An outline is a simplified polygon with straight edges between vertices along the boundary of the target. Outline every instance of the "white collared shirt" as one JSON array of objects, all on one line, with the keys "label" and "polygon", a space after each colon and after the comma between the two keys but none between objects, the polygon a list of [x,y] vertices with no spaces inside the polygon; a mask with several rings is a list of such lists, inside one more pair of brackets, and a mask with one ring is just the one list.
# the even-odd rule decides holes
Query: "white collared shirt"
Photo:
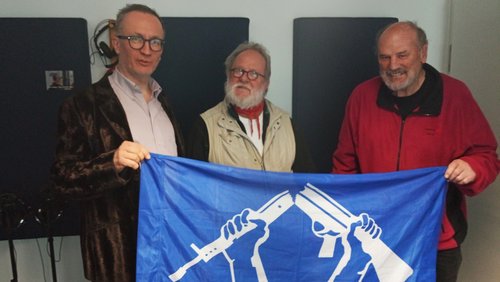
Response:
[{"label": "white collared shirt", "polygon": [[134,83],[128,79],[116,69],[108,78],[113,89],[125,111],[128,123],[133,137],[133,141],[141,144],[147,148],[150,152],[173,156],[177,156],[177,147],[173,125],[158,99],[158,96],[162,90],[160,86],[155,80],[151,78],[150,83],[153,99],[146,103],[140,88]]},{"label": "white collared shirt", "polygon": [[263,146],[262,133],[264,129],[263,126],[263,110],[259,117],[260,129],[260,133],[257,126],[257,120],[253,119],[249,119],[240,115],[238,115],[239,119],[242,123],[244,125],[247,136],[248,136],[260,154],[261,156],[263,152]]}]

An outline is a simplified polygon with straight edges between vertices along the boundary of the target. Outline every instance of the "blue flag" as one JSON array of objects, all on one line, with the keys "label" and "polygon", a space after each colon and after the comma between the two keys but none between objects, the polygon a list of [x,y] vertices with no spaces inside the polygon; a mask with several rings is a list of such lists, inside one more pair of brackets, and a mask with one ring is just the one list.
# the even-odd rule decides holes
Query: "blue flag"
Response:
[{"label": "blue flag", "polygon": [[181,158],[154,155],[141,166],[141,178],[137,262],[137,281],[354,281],[434,281],[438,238],[447,183],[443,176],[445,167],[438,167],[389,173],[346,175],[266,172],[225,166]]}]

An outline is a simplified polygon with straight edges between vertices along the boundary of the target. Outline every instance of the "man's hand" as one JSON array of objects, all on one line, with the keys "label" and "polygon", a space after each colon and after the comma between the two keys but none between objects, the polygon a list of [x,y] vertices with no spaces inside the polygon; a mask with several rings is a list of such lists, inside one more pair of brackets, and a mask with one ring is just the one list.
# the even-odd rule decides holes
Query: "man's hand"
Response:
[{"label": "man's hand", "polygon": [[460,185],[466,185],[472,183],[476,178],[476,174],[467,162],[459,159],[456,159],[449,164],[445,172],[444,177],[450,182]]},{"label": "man's hand", "polygon": [[128,141],[124,141],[114,153],[113,162],[117,172],[121,172],[125,167],[129,167],[136,170],[140,167],[140,162],[145,159],[150,159],[150,154],[148,150],[142,145],[138,143]]}]

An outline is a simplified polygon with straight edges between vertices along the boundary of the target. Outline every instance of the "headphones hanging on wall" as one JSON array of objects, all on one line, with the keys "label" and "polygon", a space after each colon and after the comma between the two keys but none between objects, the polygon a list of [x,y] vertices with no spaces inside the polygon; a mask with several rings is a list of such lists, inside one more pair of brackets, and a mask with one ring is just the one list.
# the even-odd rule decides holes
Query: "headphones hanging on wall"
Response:
[{"label": "headphones hanging on wall", "polygon": [[112,64],[105,64],[106,67],[113,67],[117,62],[116,58],[117,56],[116,52],[104,41],[99,41],[99,37],[105,33],[106,31],[110,32],[114,28],[115,24],[114,20],[109,19],[103,21],[96,27],[96,31],[94,33],[93,39],[94,45],[99,54],[107,60],[112,60]]}]

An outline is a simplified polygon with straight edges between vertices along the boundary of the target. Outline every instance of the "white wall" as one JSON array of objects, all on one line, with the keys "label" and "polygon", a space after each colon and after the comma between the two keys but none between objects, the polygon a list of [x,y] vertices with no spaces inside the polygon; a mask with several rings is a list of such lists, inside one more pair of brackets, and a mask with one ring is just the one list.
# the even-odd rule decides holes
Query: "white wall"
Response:
[{"label": "white wall", "polygon": [[[449,0],[423,0],[419,1],[399,0],[273,0],[208,0],[163,0],[161,1],[138,1],[156,9],[160,16],[213,17],[246,17],[250,19],[250,39],[264,44],[270,51],[273,63],[273,75],[268,97],[278,105],[291,112],[292,82],[292,49],[293,19],[300,17],[396,17],[402,20],[416,20],[426,31],[430,40],[429,62],[440,70],[445,71],[448,63]],[[127,1],[95,0],[76,1],[66,0],[2,0],[0,17],[79,17],[87,19],[90,38],[97,23],[106,18],[114,18],[118,9],[125,5]],[[52,281],[50,273],[50,263],[44,250],[46,280],[42,276],[35,240],[16,240],[19,276],[19,281]],[[64,238],[61,261],[57,263],[58,281],[84,281],[82,273],[78,236]],[[3,241],[0,244],[0,282],[10,280],[10,262],[7,242]],[[92,78],[95,82],[105,71],[98,59],[96,64],[92,68]],[[38,239],[43,245],[46,240]],[[491,103],[486,99],[485,104]]]},{"label": "white wall", "polygon": [[[52,277],[51,260],[49,254],[49,247],[47,238],[37,238],[39,239],[15,240],[13,241],[17,256],[17,269],[19,282],[48,282],[53,281]],[[57,281],[64,282],[68,281],[75,282],[81,282],[88,281],[84,278],[83,271],[83,266],[80,249],[80,242],[78,236],[68,236],[64,237],[56,237],[53,242],[56,265]],[[8,282],[13,278],[8,241],[0,241],[0,282]]]},{"label": "white wall", "polygon": [[[470,88],[491,125],[499,141],[500,134],[500,122],[499,113],[500,97],[499,93],[500,85],[500,1],[495,0],[470,1],[466,0],[453,0],[451,41],[452,45],[451,68],[451,74],[465,81]],[[460,281],[472,281],[491,282],[500,280],[500,215],[499,211],[500,189],[500,181],[497,177],[497,181],[479,196],[469,199],[469,233],[463,245],[464,266],[460,274]]]},{"label": "white wall", "polygon": [[[428,33],[432,47],[429,53],[429,61],[440,70],[446,65],[447,56],[443,55],[446,48],[448,13],[448,0],[426,0],[420,1],[398,0],[282,0],[214,0],[210,1],[202,0],[163,0],[161,1],[138,1],[156,9],[160,16],[217,17],[246,17],[250,19],[250,40],[257,41],[265,45],[270,51],[272,58],[273,75],[268,96],[276,104],[291,112],[292,82],[292,71],[293,19],[300,17],[385,17],[390,16],[405,20],[416,20]],[[114,18],[118,9],[130,1],[90,0],[81,1],[63,0],[46,0],[42,1],[28,0],[2,0],[0,17],[79,17],[84,18],[88,21],[89,33],[90,38],[97,23],[106,18]],[[93,81],[97,80],[104,72],[102,65],[99,60],[93,68]]]}]

